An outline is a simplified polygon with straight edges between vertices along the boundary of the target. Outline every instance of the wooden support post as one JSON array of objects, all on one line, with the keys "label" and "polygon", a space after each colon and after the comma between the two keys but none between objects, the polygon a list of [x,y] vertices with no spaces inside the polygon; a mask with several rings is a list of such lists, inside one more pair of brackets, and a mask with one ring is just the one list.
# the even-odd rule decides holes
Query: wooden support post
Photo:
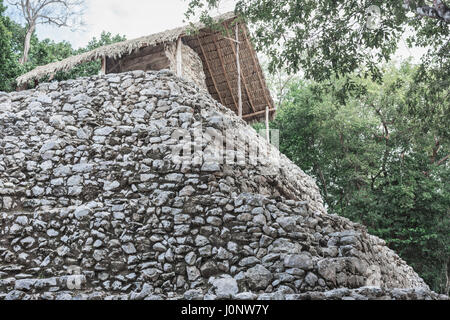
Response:
[{"label": "wooden support post", "polygon": [[240,54],[239,49],[240,51],[239,38],[239,25],[237,22],[236,27],[236,58],[238,77],[238,103],[239,117],[242,118],[243,114],[242,89],[241,86],[241,75],[240,58]]},{"label": "wooden support post", "polygon": [[182,63],[182,40],[180,36],[177,41],[176,55],[177,75],[178,77],[182,77],[183,76]]},{"label": "wooden support post", "polygon": [[16,92],[23,91],[28,89],[28,84],[26,83],[24,83],[16,87]]},{"label": "wooden support post", "polygon": [[269,123],[270,111],[268,106],[266,106],[266,120],[265,118],[266,122],[265,121],[266,125],[266,138],[268,143],[270,143],[270,127]]},{"label": "wooden support post", "polygon": [[[244,85],[244,88],[245,90],[249,101],[248,101],[253,112],[257,112],[254,106],[253,97],[252,99],[251,91],[248,89],[245,76],[243,72],[241,72],[241,83],[245,84]],[[227,39],[232,42],[232,44],[231,48],[232,48],[234,54],[236,54],[236,50],[234,44],[236,42],[235,40],[230,38],[231,37],[225,37],[223,38]],[[229,30],[227,25],[226,32],[227,30],[227,35],[229,35]],[[240,51],[242,51],[242,47],[240,47]]]},{"label": "wooden support post", "polygon": [[101,71],[101,75],[105,75],[106,73],[106,57],[102,57],[101,63],[102,61]]}]

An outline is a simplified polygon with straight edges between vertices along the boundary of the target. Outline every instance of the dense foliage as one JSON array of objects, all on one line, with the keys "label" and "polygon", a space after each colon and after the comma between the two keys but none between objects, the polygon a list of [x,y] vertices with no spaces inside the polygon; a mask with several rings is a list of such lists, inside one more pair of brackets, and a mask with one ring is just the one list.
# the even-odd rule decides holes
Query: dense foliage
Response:
[{"label": "dense foliage", "polygon": [[[34,32],[31,38],[31,45],[28,60],[23,66],[19,62],[23,51],[24,41],[27,29],[4,15],[4,8],[2,5],[3,0],[0,1],[0,91],[11,91],[16,89],[15,79],[22,74],[31,70],[41,65],[45,65],[52,62],[59,61],[68,57],[92,50],[98,47],[125,40],[124,36],[117,35],[113,36],[111,33],[103,32],[98,39],[94,37],[87,46],[79,49],[73,49],[72,45],[67,41],[59,42],[55,42],[49,39],[39,40]],[[77,77],[95,75],[101,70],[101,61],[92,61],[78,66],[69,72],[65,73],[60,73],[55,76],[56,80],[72,79]]]},{"label": "dense foliage", "polygon": [[11,22],[4,14],[5,9],[6,9],[3,5],[3,0],[0,0],[0,91],[9,91],[13,89],[14,81],[15,77],[20,73],[20,68],[16,60],[13,52],[13,48],[12,44],[13,34],[9,28],[8,28]]},{"label": "dense foliage", "polygon": [[[393,1],[377,0],[279,0],[275,1],[247,0],[236,0],[235,11],[252,26],[251,31],[257,48],[271,58],[270,71],[283,68],[292,72],[303,71],[307,77],[316,80],[324,80],[335,74],[344,75],[358,70],[372,76],[379,77],[379,63],[388,61],[396,51],[402,38],[406,38],[409,44],[430,47],[430,60],[447,52],[447,60],[438,63],[449,65],[448,59],[450,30],[450,19],[445,19],[439,16],[432,17],[422,13],[421,9],[425,8],[430,1],[397,0]],[[190,4],[187,13],[188,18],[200,13],[203,21],[209,22],[211,9],[219,7],[225,0],[186,0]],[[442,0],[434,0],[434,6],[440,5],[447,10],[442,15],[450,17],[450,11]],[[406,36],[404,32],[415,30]]]},{"label": "dense foliage", "polygon": [[299,80],[292,80],[283,105],[272,126],[280,130],[281,151],[307,172],[316,178],[330,211],[363,223],[375,234],[386,240],[427,282],[436,291],[448,293],[448,266],[450,258],[450,184],[450,176],[448,156],[450,152],[448,128],[450,114],[448,97],[449,88],[440,88],[438,93],[448,98],[434,105],[431,113],[429,102],[417,95],[411,95],[412,87],[419,92],[428,90],[419,87],[415,79],[420,70],[406,63],[400,68],[388,67],[384,72],[381,84],[367,80],[353,79],[353,81],[363,81],[368,90],[365,95],[354,94],[342,104],[337,96],[340,87],[345,83],[345,79],[332,79],[333,86]]},{"label": "dense foliage", "polygon": [[[86,47],[80,49],[72,54],[79,54],[90,51],[99,47],[119,42],[126,40],[125,36],[117,35],[113,36],[110,32],[102,32],[98,40],[95,36]],[[62,78],[67,79],[74,79],[78,77],[85,76],[89,76],[93,75],[98,74],[101,69],[101,60],[86,63],[79,65],[73,69],[70,73],[63,75]]]}]

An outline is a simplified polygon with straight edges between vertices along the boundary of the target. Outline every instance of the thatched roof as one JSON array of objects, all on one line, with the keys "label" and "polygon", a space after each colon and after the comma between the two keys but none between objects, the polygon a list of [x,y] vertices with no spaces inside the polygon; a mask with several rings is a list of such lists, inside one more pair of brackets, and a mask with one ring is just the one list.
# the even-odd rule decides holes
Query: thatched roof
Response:
[{"label": "thatched roof", "polygon": [[[39,80],[47,76],[52,76],[61,71],[68,71],[80,64],[105,58],[116,59],[120,58],[144,47],[149,47],[172,42],[182,38],[183,42],[195,50],[202,60],[206,77],[206,81],[210,94],[220,103],[237,112],[238,104],[236,49],[232,24],[236,17],[234,13],[230,12],[214,18],[215,22],[220,22],[230,31],[228,36],[219,31],[211,30],[201,23],[194,24],[139,38],[101,47],[94,50],[37,68],[21,76],[17,80],[19,86],[34,80]],[[272,118],[275,113],[274,104],[267,86],[257,55],[249,38],[246,26],[241,24],[239,33],[240,47],[240,58],[242,81],[243,117],[249,122],[253,122],[265,117],[265,111],[268,106]],[[188,32],[193,28],[201,31],[193,35]]]}]

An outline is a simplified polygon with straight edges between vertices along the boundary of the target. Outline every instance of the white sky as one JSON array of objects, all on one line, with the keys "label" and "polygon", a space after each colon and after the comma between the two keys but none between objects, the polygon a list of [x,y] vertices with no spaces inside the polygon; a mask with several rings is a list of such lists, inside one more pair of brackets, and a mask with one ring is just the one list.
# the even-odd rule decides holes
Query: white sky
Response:
[{"label": "white sky", "polygon": [[[187,6],[188,0],[86,0],[86,7],[85,14],[83,18],[85,25],[81,30],[73,31],[67,28],[59,28],[42,25],[38,26],[37,32],[39,39],[49,38],[57,42],[65,40],[71,43],[74,48],[84,47],[94,36],[98,38],[103,30],[116,34],[124,35],[129,39],[137,38],[146,35],[163,31],[184,25],[184,16]],[[397,55],[396,61],[412,56],[415,61],[419,60],[425,51],[420,49],[408,49],[405,43],[403,44]],[[223,0],[224,3],[218,12],[212,12],[218,14],[227,12],[234,8],[233,4],[236,0]],[[18,17],[12,16],[16,20],[20,20]],[[8,14],[13,14],[11,10]]]}]

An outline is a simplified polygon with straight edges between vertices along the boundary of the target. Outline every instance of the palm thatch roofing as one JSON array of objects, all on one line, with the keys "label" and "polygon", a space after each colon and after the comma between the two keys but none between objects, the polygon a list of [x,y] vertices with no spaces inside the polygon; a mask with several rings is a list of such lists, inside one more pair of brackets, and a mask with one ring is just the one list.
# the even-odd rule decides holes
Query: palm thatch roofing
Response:
[{"label": "palm thatch roofing", "polygon": [[[47,76],[53,77],[56,73],[68,71],[80,64],[101,59],[119,59],[145,47],[151,47],[176,41],[181,38],[183,42],[194,50],[202,60],[209,93],[219,102],[223,105],[238,113],[238,68],[236,58],[237,48],[235,38],[235,27],[236,15],[231,12],[214,18],[215,22],[221,24],[226,31],[220,30],[213,30],[201,23],[194,24],[139,38],[101,47],[94,50],[37,68],[17,78],[17,82],[19,86],[23,85],[31,81],[38,81]],[[241,91],[243,111],[243,118],[248,122],[256,122],[266,117],[266,108],[269,108],[270,117],[274,117],[276,110],[254,47],[249,38],[247,26],[239,22],[238,28],[239,36],[239,52],[241,72]],[[194,28],[197,32],[191,33]]]}]

